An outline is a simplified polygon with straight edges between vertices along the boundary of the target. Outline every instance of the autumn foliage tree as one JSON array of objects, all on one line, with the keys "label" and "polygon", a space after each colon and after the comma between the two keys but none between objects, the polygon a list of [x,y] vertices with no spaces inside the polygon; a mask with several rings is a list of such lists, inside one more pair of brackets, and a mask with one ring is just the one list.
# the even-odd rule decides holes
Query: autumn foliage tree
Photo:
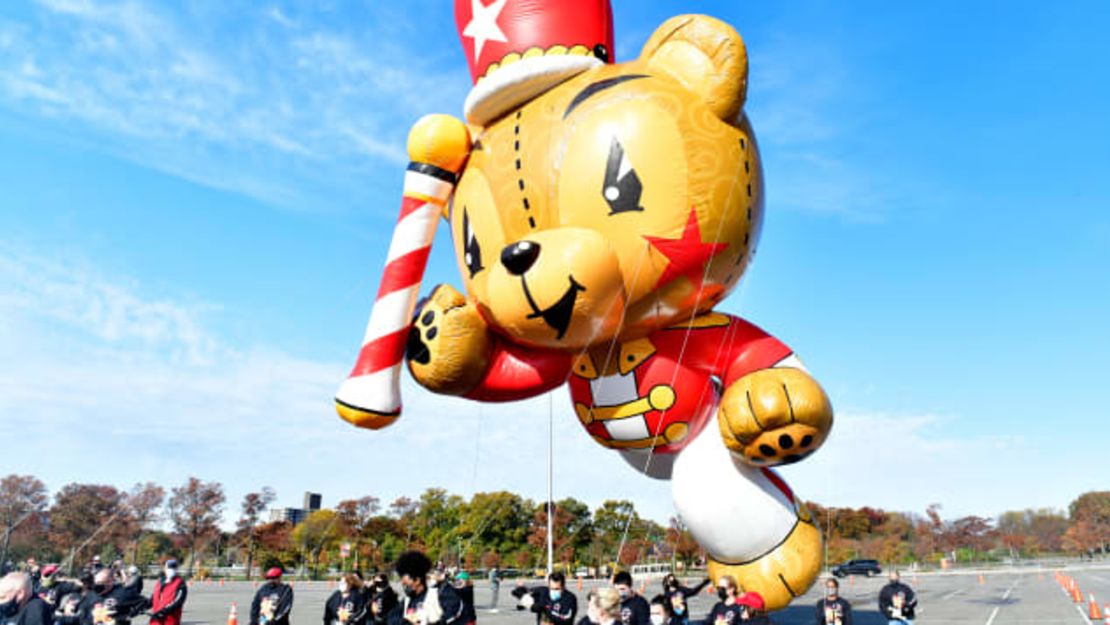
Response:
[{"label": "autumn foliage tree", "polygon": [[123,553],[125,546],[133,536],[133,525],[126,503],[126,494],[109,485],[83,484],[72,483],[65,486],[55,495],[54,503],[49,510],[49,540],[60,552],[68,551],[67,560],[75,564],[88,555],[96,555],[99,548],[108,549],[111,554]]},{"label": "autumn foliage tree", "polygon": [[339,515],[333,510],[317,510],[295,527],[292,533],[292,540],[294,544],[306,557],[311,559],[313,579],[317,577],[322,554],[335,547],[343,534],[343,528]]},{"label": "autumn foliage tree", "polygon": [[1083,494],[1071,503],[1069,507],[1070,526],[1064,535],[1064,543],[1069,549],[1078,552],[1106,551],[1110,544],[1110,491],[1095,491]]},{"label": "autumn foliage tree", "polygon": [[255,530],[264,511],[276,498],[276,493],[268,486],[263,488],[258,492],[252,492],[245,495],[241,505],[241,516],[237,523],[237,527],[246,545],[245,547],[247,556],[246,567],[246,579],[251,579],[256,547],[256,537]]},{"label": "autumn foliage tree", "polygon": [[218,536],[220,522],[224,508],[225,498],[222,485],[217,482],[205,482],[190,476],[184,485],[173,488],[168,504],[169,516],[175,531],[184,539],[189,551],[189,560],[188,573],[192,574],[198,547]]},{"label": "autumn foliage tree", "polygon": [[161,519],[160,509],[162,508],[165,497],[165,492],[164,488],[152,482],[136,483],[129,493],[125,495],[124,499],[135,533],[133,538],[132,561],[137,563],[139,559],[139,547],[144,534],[148,530]]},{"label": "autumn foliage tree", "polygon": [[21,526],[28,523],[42,526],[37,516],[45,510],[49,500],[45,485],[34,476],[11,474],[0,480],[0,529],[3,533],[0,545],[0,562],[7,562],[12,538]]}]

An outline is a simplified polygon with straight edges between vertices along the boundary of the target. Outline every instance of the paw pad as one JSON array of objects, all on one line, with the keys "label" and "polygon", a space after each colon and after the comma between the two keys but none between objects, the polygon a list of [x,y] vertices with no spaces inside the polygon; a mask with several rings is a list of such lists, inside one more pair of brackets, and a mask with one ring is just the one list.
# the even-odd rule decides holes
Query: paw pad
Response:
[{"label": "paw pad", "polygon": [[805,458],[814,452],[821,442],[817,432],[811,427],[801,424],[793,424],[780,428],[776,428],[763,433],[740,450],[745,459],[755,465],[774,466],[792,464]]}]

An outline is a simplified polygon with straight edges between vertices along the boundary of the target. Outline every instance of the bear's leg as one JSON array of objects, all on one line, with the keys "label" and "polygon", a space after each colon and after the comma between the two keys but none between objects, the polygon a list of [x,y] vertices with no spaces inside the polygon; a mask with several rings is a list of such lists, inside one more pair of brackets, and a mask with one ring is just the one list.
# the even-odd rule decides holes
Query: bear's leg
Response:
[{"label": "bear's leg", "polygon": [[672,487],[676,509],[694,537],[710,556],[710,575],[715,579],[726,574],[734,576],[744,590],[760,592],[770,609],[779,609],[807,591],[819,572],[821,560],[821,537],[807,511],[794,497],[780,477],[769,469],[751,467],[733,456],[711,428],[703,432],[680,453],[673,468]]}]

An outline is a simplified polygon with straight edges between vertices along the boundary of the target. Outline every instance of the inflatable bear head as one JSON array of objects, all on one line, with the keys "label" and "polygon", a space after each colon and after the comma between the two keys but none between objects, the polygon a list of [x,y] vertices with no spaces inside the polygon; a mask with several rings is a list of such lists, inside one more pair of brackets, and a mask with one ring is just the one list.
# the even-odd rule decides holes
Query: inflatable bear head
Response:
[{"label": "inflatable bear head", "polygon": [[601,341],[635,339],[714,307],[737,284],[754,255],[762,218],[762,172],[754,134],[743,112],[747,74],[746,50],[740,36],[726,23],[704,16],[678,16],[660,25],[635,61],[591,68],[548,90],[484,126],[470,128],[474,142],[448,213],[455,250],[466,292],[494,330],[523,345],[560,349],[579,349]]}]

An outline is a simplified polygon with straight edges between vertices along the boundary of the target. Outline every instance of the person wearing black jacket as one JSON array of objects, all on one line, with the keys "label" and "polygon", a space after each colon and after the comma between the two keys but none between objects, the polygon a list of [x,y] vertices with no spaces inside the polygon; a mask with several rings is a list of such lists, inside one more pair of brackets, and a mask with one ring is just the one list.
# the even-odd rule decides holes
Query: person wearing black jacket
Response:
[{"label": "person wearing black jacket", "polygon": [[476,609],[474,603],[474,587],[469,574],[465,571],[461,571],[454,577],[453,586],[462,601],[464,605],[464,610],[463,621],[464,625],[474,625],[477,620]]},{"label": "person wearing black jacket", "polygon": [[279,567],[272,567],[265,574],[266,582],[259,588],[252,602],[250,617],[250,625],[289,625],[289,616],[293,606],[294,598],[293,590],[289,585],[283,584],[281,580],[284,571]]},{"label": "person wearing black jacket", "polygon": [[46,603],[34,594],[34,585],[30,575],[20,572],[15,572],[6,574],[0,581],[0,625],[50,625],[50,611]]},{"label": "person wearing black jacket", "polygon": [[60,594],[54,613],[54,625],[93,625],[92,612],[94,605],[100,601],[100,596],[93,590],[94,584],[94,578],[91,572],[83,572],[78,581],[78,591],[66,594]]},{"label": "person wearing black jacket", "polygon": [[548,578],[548,586],[534,589],[532,593],[534,600],[530,610],[536,614],[537,625],[541,623],[541,617],[546,615],[553,625],[573,625],[578,609],[576,595],[565,588],[565,577],[563,573],[555,571]]},{"label": "person wearing black jacket", "polygon": [[400,578],[404,594],[402,600],[391,613],[388,621],[389,625],[464,625],[465,606],[453,587],[448,584],[433,587],[428,581],[428,574],[431,569],[431,562],[423,553],[416,551],[402,553],[396,563],[395,568]]},{"label": "person wearing black jacket", "polygon": [[880,613],[891,622],[913,625],[917,601],[913,589],[900,581],[900,575],[898,571],[891,571],[889,583],[882,588],[879,595],[879,605]]},{"label": "person wearing black jacket", "polygon": [[360,578],[353,574],[347,574],[340,579],[337,590],[326,601],[323,618],[323,625],[365,625],[368,613],[366,599],[362,591],[362,586]]},{"label": "person wearing black jacket", "polygon": [[713,607],[704,621],[705,625],[739,625],[744,609],[737,601],[737,594],[738,585],[735,579],[729,575],[723,575],[717,579],[717,595],[719,600]]},{"label": "person wearing black jacket", "polygon": [[36,594],[48,604],[52,611],[61,598],[72,593],[79,592],[80,586],[73,582],[60,579],[57,565],[49,564],[42,568],[39,584]]},{"label": "person wearing black jacket", "polygon": [[825,597],[817,602],[815,620],[815,625],[852,625],[852,612],[850,604],[838,595],[839,582],[832,577],[825,581]]},{"label": "person wearing black jacket", "polygon": [[665,598],[670,599],[676,594],[680,594],[686,599],[692,596],[698,595],[703,589],[711,583],[710,579],[706,578],[693,588],[689,587],[683,586],[674,574],[669,573],[662,579],[663,593]]},{"label": "person wearing black jacket", "polygon": [[364,593],[368,606],[368,622],[372,625],[386,625],[390,614],[398,604],[398,597],[389,582],[387,575],[383,573],[379,573],[374,576],[371,584],[364,588]]},{"label": "person wearing black jacket", "polygon": [[122,586],[130,592],[136,595],[141,595],[143,588],[143,579],[140,571],[138,567],[134,565],[130,565],[124,574]]},{"label": "person wearing black jacket", "polygon": [[95,574],[93,589],[100,599],[93,604],[90,616],[94,622],[99,611],[106,619],[117,625],[129,625],[133,617],[148,607],[148,602],[146,598],[133,592],[122,586],[116,585],[112,572],[108,569],[102,569]]},{"label": "person wearing black jacket", "polygon": [[613,584],[621,599],[620,610],[620,620],[623,625],[650,625],[650,608],[646,599],[636,593],[633,587],[633,580],[629,572],[621,571],[614,576]]}]

